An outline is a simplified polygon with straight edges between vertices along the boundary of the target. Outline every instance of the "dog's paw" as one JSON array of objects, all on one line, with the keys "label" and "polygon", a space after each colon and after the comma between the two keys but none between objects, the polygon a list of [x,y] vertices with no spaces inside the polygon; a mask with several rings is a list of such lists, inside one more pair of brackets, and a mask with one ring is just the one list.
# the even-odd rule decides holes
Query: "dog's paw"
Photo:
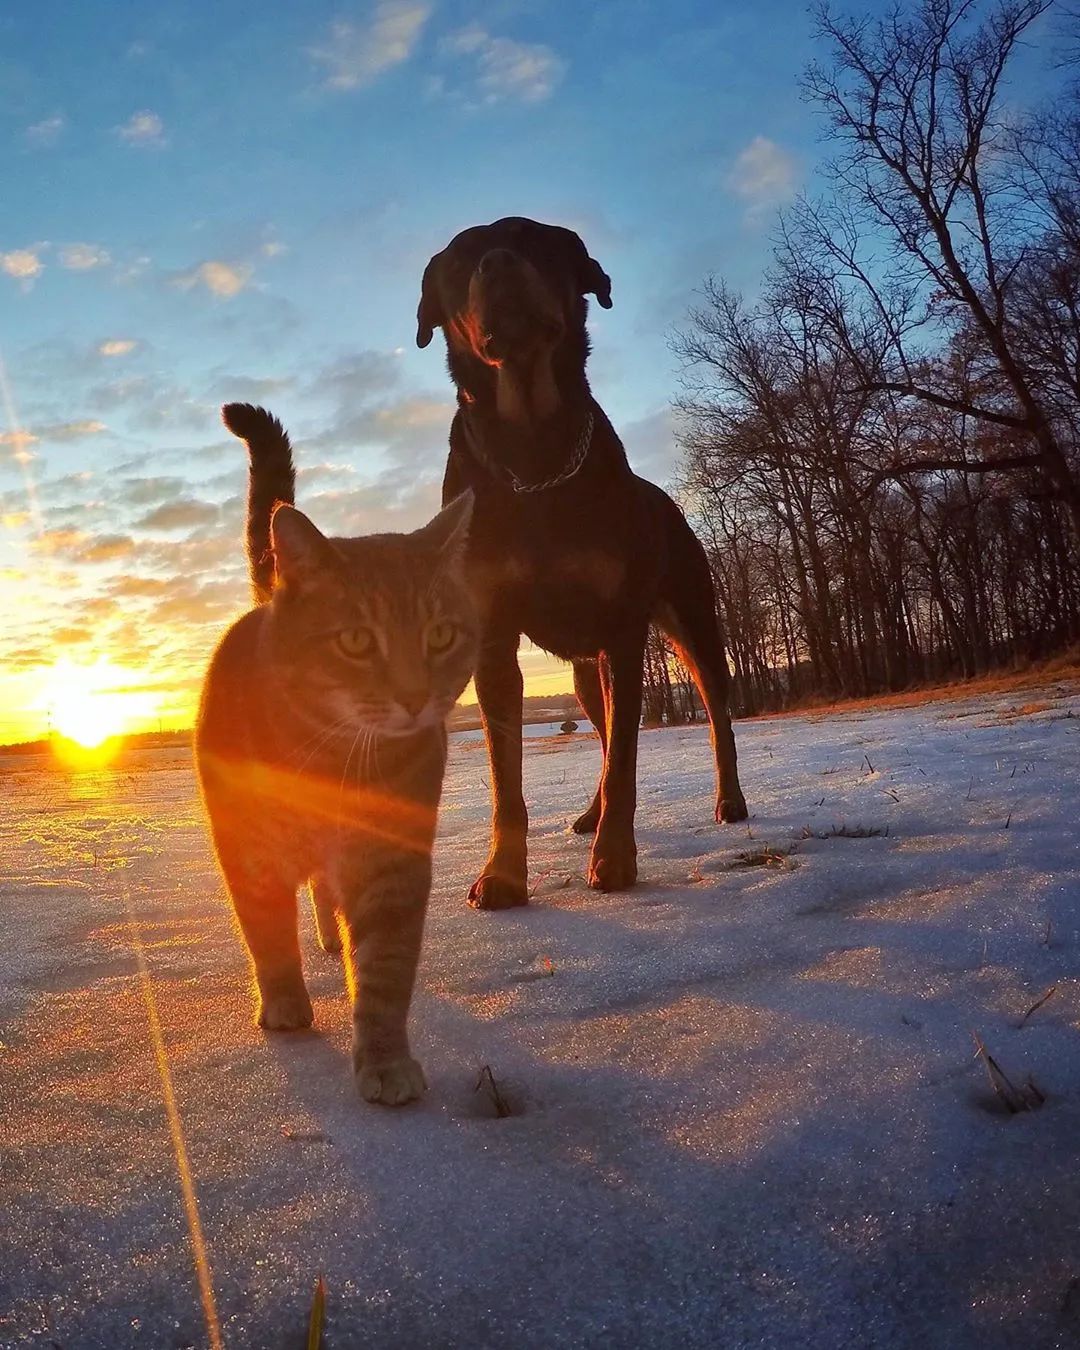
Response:
[{"label": "dog's paw", "polygon": [[594,847],[588,870],[587,881],[591,888],[603,891],[615,891],[629,889],[635,884],[637,877],[637,865],[636,852],[633,848],[618,850],[604,850]]},{"label": "dog's paw", "polygon": [[472,907],[482,910],[501,910],[528,905],[528,896],[527,884],[492,874],[484,874],[474,882],[469,892],[468,902]]},{"label": "dog's paw", "polygon": [[307,1029],[312,1025],[314,1018],[312,1005],[306,989],[301,985],[295,989],[263,996],[260,1001],[257,1022],[260,1027],[269,1031],[287,1031]]},{"label": "dog's paw", "polygon": [[366,1101],[391,1106],[403,1105],[420,1098],[426,1090],[427,1084],[420,1064],[414,1058],[406,1057],[378,1066],[361,1066],[356,1073],[356,1081],[360,1094]]},{"label": "dog's paw", "polygon": [[340,933],[335,925],[333,930],[325,932],[320,928],[318,935],[319,944],[323,952],[332,955],[340,955],[343,949]]},{"label": "dog's paw", "polygon": [[717,800],[715,816],[718,823],[734,823],[748,819],[748,809],[744,798],[741,792]]},{"label": "dog's paw", "polygon": [[573,822],[571,827],[572,831],[580,835],[589,835],[595,833],[599,824],[600,810],[598,804],[594,804]]}]

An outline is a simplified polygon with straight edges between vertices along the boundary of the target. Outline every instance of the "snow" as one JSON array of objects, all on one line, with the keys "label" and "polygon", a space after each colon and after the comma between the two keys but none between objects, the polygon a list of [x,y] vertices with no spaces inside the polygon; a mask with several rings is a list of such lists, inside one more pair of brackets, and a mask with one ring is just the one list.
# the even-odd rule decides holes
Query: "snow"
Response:
[{"label": "snow", "polygon": [[[253,1027],[247,970],[207,845],[189,762],[183,751],[145,752],[115,770],[70,777],[12,758],[2,760],[0,1058],[0,1345],[175,1348],[210,1344],[138,958],[143,951],[194,1184],[222,1344],[259,1350],[302,1345],[315,1274],[327,1279],[326,1346],[1051,1347],[1080,1341],[1080,998],[1076,979],[1080,921],[1080,693],[1074,685],[887,712],[759,720],[736,727],[750,826],[715,826],[708,733],[699,727],[642,733],[639,780],[640,885],[628,894],[596,895],[581,882],[589,844],[565,828],[590,797],[600,753],[592,736],[529,740],[525,754],[535,900],[527,911],[478,915],[462,902],[487,849],[486,757],[477,741],[452,748],[413,1038],[431,1087],[422,1105],[395,1111],[362,1104],[348,1076],[348,1013],[340,965],[318,951],[306,911],[304,944],[318,1026],[314,1034],[268,1038]],[[993,1093],[973,1032],[1018,1087],[1031,1076],[1046,1104],[1010,1117]],[[487,1064],[513,1114],[499,1119],[478,1073]],[[1025,1012],[1053,985],[1056,993],[1020,1027]],[[772,865],[741,865],[768,846]]]}]

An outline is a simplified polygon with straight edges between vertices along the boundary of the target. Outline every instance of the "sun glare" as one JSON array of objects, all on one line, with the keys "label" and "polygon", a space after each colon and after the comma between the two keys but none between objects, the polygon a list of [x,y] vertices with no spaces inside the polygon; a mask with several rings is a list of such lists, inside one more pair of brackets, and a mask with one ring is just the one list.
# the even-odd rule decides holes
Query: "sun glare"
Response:
[{"label": "sun glare", "polygon": [[41,703],[48,715],[50,731],[86,750],[94,750],[134,729],[136,720],[154,715],[148,695],[129,688],[139,678],[133,673],[116,666],[103,657],[91,665],[79,665],[66,658],[59,659],[46,674]]}]

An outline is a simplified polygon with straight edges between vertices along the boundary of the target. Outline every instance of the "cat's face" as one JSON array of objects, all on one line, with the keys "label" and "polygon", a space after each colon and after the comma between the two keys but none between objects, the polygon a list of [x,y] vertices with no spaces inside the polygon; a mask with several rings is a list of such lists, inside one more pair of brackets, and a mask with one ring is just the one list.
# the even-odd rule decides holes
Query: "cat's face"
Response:
[{"label": "cat's face", "polygon": [[424,528],[409,535],[388,535],[351,539],[326,539],[304,515],[290,507],[278,507],[270,527],[278,577],[271,607],[270,651],[271,672],[294,705],[301,704],[306,718],[351,739],[359,734],[381,737],[405,737],[443,722],[473,673],[479,628],[462,562],[472,502],[470,493],[452,503]]}]

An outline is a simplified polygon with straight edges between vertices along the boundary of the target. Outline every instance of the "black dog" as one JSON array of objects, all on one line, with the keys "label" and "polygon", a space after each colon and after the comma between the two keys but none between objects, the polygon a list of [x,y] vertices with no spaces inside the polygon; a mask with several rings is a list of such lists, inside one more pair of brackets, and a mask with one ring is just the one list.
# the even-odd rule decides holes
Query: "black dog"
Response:
[{"label": "black dog", "polygon": [[654,620],[675,641],[695,677],[710,716],[718,779],[716,818],[727,822],[747,818],[727,706],[729,677],[707,556],[676,505],[660,489],[632,473],[621,442],[591,394],[585,373],[587,293],[610,308],[610,280],[574,232],[522,218],[508,218],[459,233],[424,270],[416,343],[426,348],[437,325],[443,328],[458,399],[443,490],[444,502],[471,486],[476,494],[469,559],[484,618],[484,640],[475,679],[492,768],[493,836],[489,859],[470,892],[470,902],[485,910],[527,904],[526,809],[522,792],[522,678],[516,656],[520,634],[574,665],[575,689],[602,742],[605,760],[594,802],[573,827],[583,834],[595,830],[588,884],[605,891],[631,886],[637,873],[634,827],[637,743],[642,701],[643,653],[649,623]]}]

